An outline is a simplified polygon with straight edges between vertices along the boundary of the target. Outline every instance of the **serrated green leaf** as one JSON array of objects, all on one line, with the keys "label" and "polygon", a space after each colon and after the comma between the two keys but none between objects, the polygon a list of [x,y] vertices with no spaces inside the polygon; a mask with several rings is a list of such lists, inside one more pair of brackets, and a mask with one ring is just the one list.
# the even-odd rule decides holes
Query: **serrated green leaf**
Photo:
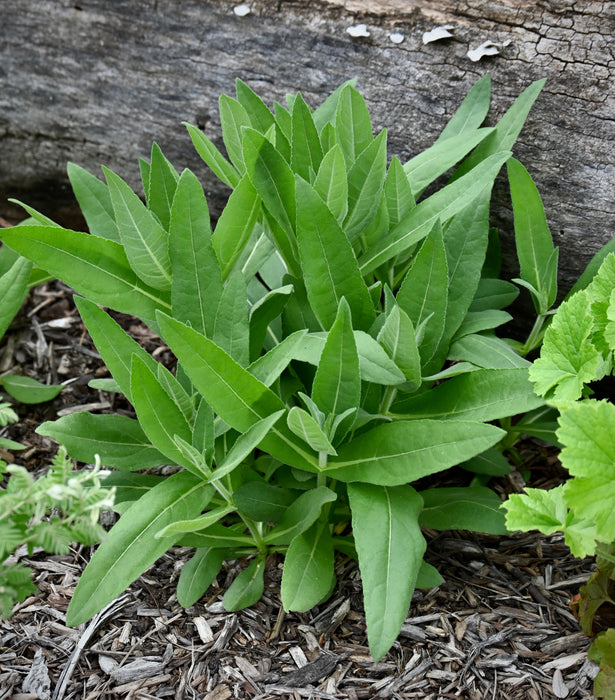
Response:
[{"label": "serrated green leaf", "polygon": [[154,535],[159,530],[175,520],[191,518],[201,512],[202,493],[210,487],[188,472],[179,472],[169,477],[146,493],[130,508],[125,512],[96,551],[79,580],[67,612],[67,624],[73,626],[86,621],[121,593],[174,543],[175,538],[156,539]]},{"label": "serrated green leaf", "polygon": [[367,484],[349,484],[348,493],[352,516],[353,532],[363,586],[365,610],[370,651],[375,660],[380,659],[392,646],[406,617],[426,546],[418,522],[418,517],[422,507],[422,499],[411,486],[386,487]]}]

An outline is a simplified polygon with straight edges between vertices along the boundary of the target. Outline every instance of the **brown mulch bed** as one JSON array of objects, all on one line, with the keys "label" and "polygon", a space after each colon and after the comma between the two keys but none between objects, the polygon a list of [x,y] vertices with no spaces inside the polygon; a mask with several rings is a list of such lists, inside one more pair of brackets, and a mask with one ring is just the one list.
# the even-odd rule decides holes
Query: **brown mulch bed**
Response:
[{"label": "brown mulch bed", "polygon": [[[471,533],[427,531],[429,561],[441,571],[446,582],[434,590],[416,592],[398,641],[383,659],[374,663],[367,646],[360,580],[355,563],[344,558],[338,559],[338,586],[328,602],[306,613],[284,613],[280,601],[281,558],[268,559],[266,589],[261,602],[249,609],[229,614],[221,605],[222,594],[245,561],[229,562],[202,600],[186,611],[176,602],[175,583],[190,550],[178,547],[164,556],[121,597],[92,621],[76,629],[65,627],[65,612],[73,590],[90,553],[85,547],[65,556],[20,552],[21,561],[34,567],[39,593],[20,604],[10,621],[0,621],[0,700],[131,698],[162,698],[220,700],[231,698],[438,698],[493,699],[589,698],[597,666],[586,659],[587,640],[567,604],[592,570],[593,561],[572,558],[560,535],[479,536]],[[88,388],[90,379],[107,374],[80,321],[67,288],[56,281],[35,290],[4,339],[0,355],[0,373],[16,368],[44,382],[67,384],[60,396],[48,405],[17,407],[21,420],[2,434],[28,445],[15,459],[37,473],[45,469],[56,446],[33,431],[41,422],[75,410],[130,410],[123,399]],[[526,464],[546,480],[560,478],[553,454],[529,443],[525,448]],[[149,351],[157,349],[157,339],[129,318],[122,319]],[[518,490],[518,483],[501,481],[499,490]]]}]

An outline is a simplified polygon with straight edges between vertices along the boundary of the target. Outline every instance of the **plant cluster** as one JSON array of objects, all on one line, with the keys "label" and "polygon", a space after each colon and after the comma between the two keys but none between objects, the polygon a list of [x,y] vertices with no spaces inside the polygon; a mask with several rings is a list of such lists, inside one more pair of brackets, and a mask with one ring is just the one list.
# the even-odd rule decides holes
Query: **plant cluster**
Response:
[{"label": "plant cluster", "polygon": [[[266,556],[284,554],[281,597],[285,610],[306,611],[328,597],[335,583],[334,551],[357,558],[360,568],[370,649],[376,659],[384,655],[397,636],[416,586],[435,586],[442,578],[422,557],[427,546],[420,527],[506,532],[499,497],[486,486],[490,477],[510,470],[502,451],[524,433],[542,434],[547,409],[529,383],[527,353],[538,346],[556,294],[557,253],[545,223],[527,203],[537,197],[531,178],[510,151],[543,82],[530,85],[494,127],[482,128],[490,103],[489,77],[478,81],[433,146],[403,164],[394,156],[387,165],[386,131],[374,136],[366,104],[351,82],[343,85],[315,110],[297,93],[271,111],[245,83],[237,81],[236,98],[220,97],[222,132],[228,160],[196,126],[186,126],[197,150],[214,173],[233,190],[213,231],[202,186],[190,170],[179,173],[154,143],[150,162],[140,162],[145,202],[119,176],[104,167],[105,183],[73,163],[67,171],[91,233],[67,230],[29,209],[36,223],[2,232],[4,242],[77,290],[75,301],[90,335],[113,377],[97,386],[124,393],[137,416],[78,413],[43,425],[38,431],[63,443],[72,457],[91,463],[97,454],[114,471],[104,482],[115,487],[119,520],[94,555],[77,585],[67,616],[68,624],[80,624],[102,608],[176,543],[196,548],[180,574],[177,595],[186,607],[201,597],[226,560],[246,557],[250,562],[227,589],[222,602],[229,611],[251,605],[262,596]],[[494,331],[512,317],[504,310],[518,295],[517,286],[501,278],[497,232],[488,227],[491,185],[504,163],[508,163],[522,283],[533,295],[537,321],[525,344],[499,338]],[[138,316],[161,336],[178,360],[174,373],[142,349],[100,306]],[[458,464],[468,472],[466,487],[418,489],[415,482]],[[153,468],[176,464],[176,472],[163,476]]]},{"label": "plant cluster", "polygon": [[100,511],[112,509],[114,491],[100,485],[100,466],[90,470],[73,471],[71,461],[64,450],[60,450],[53,460],[48,471],[36,480],[24,467],[0,461],[0,479],[5,478],[6,487],[0,487],[0,616],[9,619],[15,603],[20,602],[37,590],[32,581],[32,569],[20,563],[7,563],[7,558],[25,544],[30,555],[35,547],[42,547],[47,553],[62,554],[68,552],[70,544],[74,542],[90,545],[99,542],[106,532],[98,522]]},{"label": "plant cluster", "polygon": [[[611,244],[597,255],[588,272],[573,289],[567,299],[561,304],[545,334],[540,356],[529,371],[537,393],[560,412],[556,437],[562,447],[560,457],[571,478],[561,485],[549,490],[527,489],[524,495],[512,495],[505,505],[507,524],[513,530],[539,530],[547,535],[561,530],[573,554],[579,557],[597,554],[598,570],[581,590],[579,616],[582,628],[589,635],[593,635],[595,618],[602,604],[615,605],[615,439],[615,404],[612,399],[593,399],[594,390],[605,377],[612,376],[615,364],[615,254],[609,251]],[[601,663],[601,672],[596,679],[595,692],[596,697],[611,697],[615,689],[615,628],[599,634],[589,653]],[[598,264],[599,270],[591,277]]]}]

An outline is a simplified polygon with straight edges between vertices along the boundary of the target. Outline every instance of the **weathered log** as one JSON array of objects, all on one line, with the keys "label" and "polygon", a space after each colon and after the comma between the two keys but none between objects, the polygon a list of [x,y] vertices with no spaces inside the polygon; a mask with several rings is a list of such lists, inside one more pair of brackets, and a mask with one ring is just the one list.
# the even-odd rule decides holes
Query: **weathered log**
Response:
[{"label": "weathered log", "polygon": [[[217,100],[221,92],[233,93],[236,76],[248,82],[269,104],[298,89],[315,105],[347,78],[355,76],[372,112],[375,130],[388,126],[390,152],[405,160],[432,143],[474,81],[489,71],[493,81],[492,123],[531,81],[547,76],[547,84],[532,111],[515,149],[541,190],[555,242],[561,246],[561,287],[568,288],[594,252],[615,233],[615,55],[615,3],[565,0],[491,0],[293,0],[250,0],[250,13],[242,17],[233,11],[239,0],[14,0],[0,3],[0,24],[3,36],[0,65],[0,215],[11,216],[5,198],[15,195],[57,217],[70,198],[64,168],[68,159],[96,172],[102,162],[136,185],[138,179],[137,158],[147,156],[153,139],[178,167],[191,167],[204,179],[215,214],[228,194],[197,158],[181,121],[196,123],[221,145]],[[496,190],[496,218],[511,241],[505,182]],[[466,53],[489,39],[500,46],[500,54],[472,63]],[[442,24],[451,24],[451,39],[423,45],[422,33]],[[365,22],[369,36],[351,37],[347,28]],[[391,41],[391,32],[405,35],[402,44]]]}]

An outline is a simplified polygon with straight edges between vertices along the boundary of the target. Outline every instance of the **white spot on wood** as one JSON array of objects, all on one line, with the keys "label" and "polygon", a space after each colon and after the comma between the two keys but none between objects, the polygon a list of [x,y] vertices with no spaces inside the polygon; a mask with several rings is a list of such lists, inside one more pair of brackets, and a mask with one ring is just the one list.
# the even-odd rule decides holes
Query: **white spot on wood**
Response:
[{"label": "white spot on wood", "polygon": [[236,16],[243,17],[249,14],[250,14],[251,10],[250,6],[247,4],[241,4],[234,7],[233,11]]},{"label": "white spot on wood", "polygon": [[371,33],[367,30],[367,26],[364,24],[359,24],[351,26],[346,29],[347,33],[352,37],[369,37]]},{"label": "white spot on wood", "polygon": [[485,56],[489,56],[496,55],[500,53],[500,46],[491,41],[488,40],[475,49],[470,49],[467,53],[468,58],[475,63]]},{"label": "white spot on wood", "polygon": [[404,41],[405,37],[404,34],[398,33],[390,33],[389,36],[390,41],[394,43],[395,44],[400,44]]},{"label": "white spot on wood", "polygon": [[453,25],[443,25],[434,28],[430,31],[424,33],[422,38],[423,44],[426,44],[444,39],[451,38],[453,35],[449,30],[453,28]]}]

